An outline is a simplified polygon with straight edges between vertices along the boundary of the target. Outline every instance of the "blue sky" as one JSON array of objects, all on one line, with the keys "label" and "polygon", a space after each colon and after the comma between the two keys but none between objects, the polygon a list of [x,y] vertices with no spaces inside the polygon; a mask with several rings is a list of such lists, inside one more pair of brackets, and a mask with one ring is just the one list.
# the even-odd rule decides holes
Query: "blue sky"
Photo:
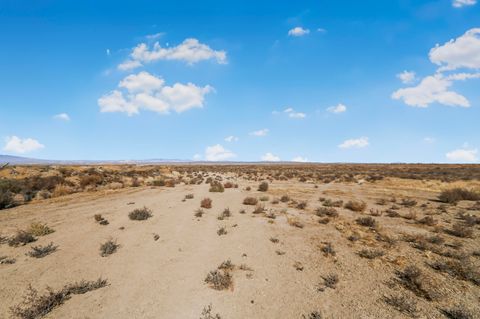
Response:
[{"label": "blue sky", "polygon": [[480,132],[480,4],[473,0],[261,1],[88,1],[0,1],[0,153],[50,159],[181,159],[255,161],[264,160],[336,162],[479,162]]}]

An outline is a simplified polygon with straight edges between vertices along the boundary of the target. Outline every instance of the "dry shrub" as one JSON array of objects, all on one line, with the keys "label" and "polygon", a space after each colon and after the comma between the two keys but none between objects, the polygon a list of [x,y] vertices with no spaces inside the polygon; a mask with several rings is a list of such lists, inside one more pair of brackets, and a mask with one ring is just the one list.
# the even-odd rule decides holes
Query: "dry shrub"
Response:
[{"label": "dry shrub", "polygon": [[258,201],[257,198],[253,197],[247,197],[243,200],[243,204],[246,205],[257,205]]},{"label": "dry shrub", "polygon": [[74,191],[71,186],[70,186],[63,184],[57,184],[53,190],[52,195],[54,197],[58,197],[68,195],[73,193]]},{"label": "dry shrub", "polygon": [[288,202],[289,200],[290,202],[290,197],[287,195],[283,195],[282,197],[281,195],[280,201],[284,203]]},{"label": "dry shrub", "polygon": [[302,201],[296,205],[296,208],[302,210],[303,210],[307,207],[307,203],[306,201]]},{"label": "dry shrub", "polygon": [[363,249],[358,252],[358,255],[363,258],[372,259],[383,256],[385,254],[384,251],[376,249]]},{"label": "dry shrub", "polygon": [[333,274],[329,274],[323,277],[322,277],[324,281],[323,283],[323,287],[319,288],[320,292],[324,290],[324,288],[336,289],[339,279],[337,275],[332,273]]},{"label": "dry shrub", "polygon": [[303,228],[304,226],[304,225],[298,218],[294,217],[288,217],[287,220],[288,224],[295,227],[299,228]]},{"label": "dry shrub", "polygon": [[168,187],[175,187],[175,180],[171,179],[165,181],[165,186]]},{"label": "dry shrub", "polygon": [[344,206],[344,208],[348,209],[355,212],[363,212],[366,210],[367,206],[368,205],[364,202],[358,201],[348,201]]},{"label": "dry shrub", "polygon": [[231,212],[230,212],[229,208],[226,208],[217,218],[218,220],[222,220],[231,216]]},{"label": "dry shrub", "polygon": [[93,174],[95,175],[88,175],[80,177],[80,179],[79,183],[81,188],[84,188],[88,186],[97,186],[102,184],[103,182],[103,177],[99,175]]},{"label": "dry shrub", "polygon": [[227,182],[223,184],[224,188],[233,188],[234,186],[235,185],[231,182]]},{"label": "dry shrub", "polygon": [[260,205],[260,204],[256,206],[252,213],[255,214],[261,214],[265,212],[265,208],[264,205]]},{"label": "dry shrub", "polygon": [[342,207],[343,203],[343,200],[332,201],[331,199],[325,199],[323,202],[323,206],[328,207]]},{"label": "dry shrub", "polygon": [[187,194],[186,196],[185,194],[185,199],[193,199],[194,198],[194,194]]},{"label": "dry shrub", "polygon": [[28,232],[24,231],[17,231],[17,233],[12,237],[8,239],[8,242],[9,246],[13,246],[15,247],[21,245],[25,245],[32,242],[36,241],[36,239],[33,235]]},{"label": "dry shrub", "polygon": [[447,273],[453,277],[462,280],[471,282],[480,287],[480,274],[475,266],[471,263],[465,260],[460,261],[454,260],[448,260],[446,261],[437,261],[429,264],[430,267],[438,271],[442,272]]},{"label": "dry shrub", "polygon": [[258,190],[259,191],[264,192],[268,191],[269,185],[267,182],[263,182],[259,185]]},{"label": "dry shrub", "polygon": [[421,224],[429,226],[433,226],[437,224],[437,221],[431,216],[426,216],[421,219],[417,221],[420,225]]},{"label": "dry shrub", "polygon": [[54,246],[53,243],[51,243],[46,246],[35,246],[31,247],[31,251],[27,253],[28,256],[36,258],[42,258],[52,253],[57,250],[58,246]]},{"label": "dry shrub", "polygon": [[339,214],[338,213],[336,209],[332,207],[320,207],[316,209],[315,214],[320,217],[328,216],[329,217],[338,217]]},{"label": "dry shrub", "polygon": [[108,240],[100,246],[100,254],[102,257],[106,257],[116,252],[119,246],[116,242],[117,241],[109,240]]},{"label": "dry shrub", "polygon": [[451,235],[462,238],[471,238],[473,235],[473,229],[464,223],[456,223],[451,227],[453,228],[445,230],[445,232]]},{"label": "dry shrub", "polygon": [[224,192],[224,186],[219,182],[214,182],[210,184],[209,192]]},{"label": "dry shrub", "polygon": [[438,296],[436,292],[430,288],[431,284],[423,275],[421,271],[418,267],[414,266],[408,266],[402,271],[397,271],[396,273],[398,282],[405,288],[411,291],[418,296],[424,298],[428,300],[433,300]]},{"label": "dry shrub", "polygon": [[452,188],[454,189],[445,190],[441,192],[439,196],[439,200],[446,203],[455,204],[459,201],[464,200],[468,200],[475,201],[480,200],[480,193],[470,190],[463,188]]},{"label": "dry shrub", "polygon": [[261,201],[265,202],[269,200],[269,197],[267,196],[262,196],[258,199]]},{"label": "dry shrub", "polygon": [[220,270],[216,269],[218,270],[211,271],[207,276],[205,279],[205,283],[209,284],[210,287],[216,290],[222,290],[229,289],[233,284],[232,276],[230,275],[229,271],[224,271]]},{"label": "dry shrub", "polygon": [[49,287],[46,288],[46,294],[40,295],[30,284],[27,293],[21,303],[11,308],[11,311],[14,316],[23,319],[37,319],[47,315],[49,313],[55,308],[62,304],[74,294],[83,294],[106,286],[108,281],[100,278],[96,281],[82,281],[64,286],[64,288],[59,291],[55,291]]},{"label": "dry shrub", "polygon": [[15,258],[9,258],[6,256],[0,256],[0,264],[13,264],[17,261],[16,260]]},{"label": "dry shrub", "polygon": [[400,205],[401,205],[405,207],[413,207],[417,205],[417,201],[412,199],[407,199],[405,198],[401,200]]},{"label": "dry shrub", "polygon": [[211,304],[203,308],[200,319],[221,319],[221,317],[218,313],[214,315],[215,314],[212,314],[213,309]]},{"label": "dry shrub", "polygon": [[417,312],[417,306],[415,300],[407,298],[408,297],[402,296],[397,296],[391,295],[393,296],[385,296],[383,300],[389,305],[391,306],[398,311],[412,317],[415,317]]},{"label": "dry shrub", "polygon": [[104,219],[101,214],[95,214],[94,216],[94,220],[97,222],[99,222],[103,220],[104,220]]},{"label": "dry shrub", "polygon": [[463,306],[459,305],[452,308],[444,309],[442,309],[442,313],[448,318],[453,319],[473,319],[475,318],[472,312],[471,312]]},{"label": "dry shrub", "polygon": [[378,227],[378,225],[375,219],[369,216],[365,217],[361,217],[356,219],[356,223],[362,226],[368,227],[373,229]]},{"label": "dry shrub", "polygon": [[194,216],[196,217],[200,217],[199,218],[203,216],[204,212],[202,209],[197,209],[195,212]]},{"label": "dry shrub", "polygon": [[200,206],[203,208],[210,209],[212,206],[212,200],[209,198],[205,198],[201,200]]},{"label": "dry shrub", "polygon": [[128,215],[131,220],[135,220],[139,221],[141,220],[145,220],[153,216],[152,213],[152,211],[146,207],[144,207],[140,209],[136,209],[129,213],[129,215]]},{"label": "dry shrub", "polygon": [[333,246],[330,242],[326,242],[322,248],[321,249],[325,256],[330,256],[328,255],[335,256],[336,254],[336,252]]},{"label": "dry shrub", "polygon": [[220,227],[217,231],[217,235],[219,236],[228,234],[227,233],[227,231],[225,226]]},{"label": "dry shrub", "polygon": [[28,231],[31,234],[35,236],[44,236],[50,234],[54,232],[54,230],[46,225],[47,224],[42,224],[37,222],[30,224]]}]

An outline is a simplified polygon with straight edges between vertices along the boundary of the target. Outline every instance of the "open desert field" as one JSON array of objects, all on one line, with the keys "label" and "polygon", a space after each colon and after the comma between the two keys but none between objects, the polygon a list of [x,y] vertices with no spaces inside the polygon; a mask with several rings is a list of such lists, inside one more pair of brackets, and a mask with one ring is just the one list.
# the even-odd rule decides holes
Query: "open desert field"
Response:
[{"label": "open desert field", "polygon": [[298,318],[480,318],[480,180],[480,165],[275,165],[102,166],[26,166],[6,167],[1,171],[0,250],[0,318]]}]

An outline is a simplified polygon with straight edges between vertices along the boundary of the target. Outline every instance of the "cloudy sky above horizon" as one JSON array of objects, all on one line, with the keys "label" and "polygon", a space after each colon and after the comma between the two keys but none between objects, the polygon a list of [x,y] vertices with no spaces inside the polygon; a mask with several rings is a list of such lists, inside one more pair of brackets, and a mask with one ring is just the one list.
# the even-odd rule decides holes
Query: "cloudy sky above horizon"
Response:
[{"label": "cloudy sky above horizon", "polygon": [[157,1],[16,1],[0,1],[0,70],[0,153],[48,159],[185,159],[215,161],[409,162],[480,163],[480,4],[475,0],[443,0],[287,1],[184,1],[180,3]]}]

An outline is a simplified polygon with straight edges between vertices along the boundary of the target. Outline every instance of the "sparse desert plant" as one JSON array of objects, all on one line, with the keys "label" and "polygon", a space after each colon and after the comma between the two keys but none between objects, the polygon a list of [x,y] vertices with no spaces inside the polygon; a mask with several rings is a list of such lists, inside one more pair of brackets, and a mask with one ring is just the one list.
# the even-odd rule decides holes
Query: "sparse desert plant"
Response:
[{"label": "sparse desert plant", "polygon": [[287,220],[288,224],[295,227],[299,228],[303,228],[304,226],[304,225],[298,218],[294,217],[288,217]]},{"label": "sparse desert plant", "polygon": [[212,206],[212,200],[209,198],[205,198],[201,200],[200,206],[203,208],[210,209]]},{"label": "sparse desert plant", "polygon": [[307,315],[302,315],[302,318],[305,319],[322,319],[322,317],[321,313],[317,311],[314,311],[312,312]]},{"label": "sparse desert plant", "polygon": [[469,200],[473,201],[480,200],[480,193],[470,190],[463,188],[452,188],[454,189],[450,189],[442,191],[439,196],[439,200],[446,203],[455,204],[459,201],[464,200]]},{"label": "sparse desert plant", "polygon": [[264,192],[268,191],[269,185],[268,183],[264,181],[265,182],[260,183],[259,188],[258,186],[258,191]]},{"label": "sparse desert plant", "polygon": [[187,194],[186,196],[185,194],[185,199],[193,199],[194,198],[194,194]]},{"label": "sparse desert plant", "polygon": [[261,196],[259,199],[259,200],[264,202],[269,200],[269,197],[267,196]]},{"label": "sparse desert plant", "polygon": [[217,231],[217,235],[221,236],[222,235],[226,235],[227,233],[226,227],[224,226],[220,227]]},{"label": "sparse desert plant", "polygon": [[196,210],[194,215],[195,217],[199,217],[199,218],[203,216],[204,212],[201,208]]},{"label": "sparse desert plant", "polygon": [[338,213],[336,209],[332,207],[320,207],[315,210],[315,214],[320,217],[328,216],[329,217],[338,217]]},{"label": "sparse desert plant", "polygon": [[460,305],[450,308],[442,309],[442,312],[447,318],[452,319],[473,319],[475,318],[473,314],[467,309],[462,305]]},{"label": "sparse desert plant", "polygon": [[287,195],[283,195],[282,197],[281,195],[280,201],[284,203],[288,202],[290,201],[290,197]]},{"label": "sparse desert plant", "polygon": [[447,273],[453,277],[462,280],[471,282],[480,287],[480,273],[476,267],[468,261],[464,260],[460,261],[454,260],[447,260],[445,261],[437,261],[429,264],[430,267],[438,271],[442,272]]},{"label": "sparse desert plant", "polygon": [[0,264],[13,264],[17,261],[16,260],[15,258],[10,258],[6,256],[0,256]]},{"label": "sparse desert plant", "polygon": [[131,220],[135,220],[139,221],[141,220],[145,220],[153,216],[152,213],[152,211],[146,207],[144,207],[142,208],[133,210],[133,211],[128,214],[130,215],[128,215]]},{"label": "sparse desert plant", "polygon": [[210,187],[209,192],[224,192],[224,186],[219,182],[213,182]]},{"label": "sparse desert plant", "polygon": [[200,319],[221,319],[221,317],[218,313],[216,314],[212,314],[213,309],[211,304],[209,305],[204,307],[202,311]]},{"label": "sparse desert plant", "polygon": [[433,226],[437,224],[437,221],[431,216],[426,216],[417,221],[420,225],[421,224],[429,226]]},{"label": "sparse desert plant", "polygon": [[265,208],[264,205],[262,205],[258,204],[255,208],[252,213],[255,214],[263,214],[265,212]]},{"label": "sparse desert plant", "polygon": [[165,186],[168,187],[175,187],[175,180],[171,179],[165,181]]},{"label": "sparse desert plant", "polygon": [[47,315],[49,313],[55,308],[62,304],[71,297],[72,294],[82,294],[107,286],[107,281],[101,278],[96,281],[82,281],[64,286],[64,288],[58,291],[56,291],[49,287],[46,288],[46,293],[41,295],[30,285],[21,303],[11,308],[11,311],[14,316],[23,319],[37,319]]},{"label": "sparse desert plant", "polygon": [[324,286],[328,288],[335,289],[337,284],[338,284],[339,280],[338,276],[335,274],[329,274],[323,277],[324,282]]},{"label": "sparse desert plant", "polygon": [[229,208],[227,208],[216,218],[219,220],[224,220],[224,219],[229,217],[231,216],[231,212],[230,212]]},{"label": "sparse desert plant", "polygon": [[225,270],[229,271],[234,269],[235,267],[235,265],[230,261],[232,260],[228,259],[220,264],[217,268],[217,269],[221,270]]},{"label": "sparse desert plant", "polygon": [[248,185],[245,189],[246,191],[250,191],[251,189],[250,185],[249,187]]},{"label": "sparse desert plant", "polygon": [[17,231],[17,233],[12,237],[8,239],[8,242],[9,246],[13,246],[15,247],[21,245],[25,245],[32,242],[36,241],[36,239],[33,235],[28,232],[24,231]]},{"label": "sparse desert plant", "polygon": [[325,224],[325,225],[329,223],[330,222],[330,218],[327,217],[319,219],[318,223],[319,222],[321,224]]},{"label": "sparse desert plant", "polygon": [[430,283],[424,277],[421,270],[415,266],[411,265],[406,267],[403,271],[397,271],[396,273],[398,282],[405,288],[411,291],[418,296],[424,298],[428,300],[432,300],[437,297],[437,293],[430,287],[428,287]]},{"label": "sparse desert plant", "polygon": [[273,243],[278,243],[279,241],[279,239],[274,237],[270,237],[270,241]]},{"label": "sparse desert plant", "polygon": [[243,204],[246,205],[257,205],[258,201],[257,198],[253,197],[247,197],[243,200]]},{"label": "sparse desert plant", "polygon": [[216,290],[222,290],[229,289],[233,284],[233,282],[232,277],[228,271],[223,271],[216,269],[218,270],[211,271],[207,276],[205,279],[205,283],[209,284],[210,287]]},{"label": "sparse desert plant", "polygon": [[31,251],[27,253],[28,256],[36,258],[42,258],[52,253],[57,250],[58,246],[56,246],[52,243],[49,244],[45,246],[38,245],[40,246],[35,246],[31,247]]},{"label": "sparse desert plant", "polygon": [[400,205],[404,206],[405,207],[413,207],[417,205],[417,201],[412,199],[403,198],[400,203]]},{"label": "sparse desert plant", "polygon": [[370,259],[376,259],[374,258],[380,257],[384,255],[384,251],[376,249],[363,249],[358,252],[359,257]]},{"label": "sparse desert plant", "polygon": [[356,219],[356,223],[362,226],[368,227],[373,229],[377,227],[378,225],[375,219],[369,216],[365,217],[360,217]]},{"label": "sparse desert plant", "polygon": [[391,306],[398,311],[407,315],[411,316],[415,316],[417,312],[417,307],[416,302],[412,299],[410,299],[405,296],[400,296],[393,295],[389,296],[386,296],[383,298],[384,302]]},{"label": "sparse desert plant", "polygon": [[97,222],[99,222],[103,220],[104,220],[104,219],[101,214],[95,214],[94,216],[94,220]]},{"label": "sparse desert plant", "polygon": [[114,241],[110,239],[111,240],[108,240],[100,246],[100,254],[102,257],[106,257],[116,252],[119,246],[116,241]]},{"label": "sparse desert plant", "polygon": [[330,256],[328,255],[335,256],[336,254],[336,252],[333,246],[330,242],[326,242],[322,248],[321,249],[325,256]]},{"label": "sparse desert plant", "polygon": [[473,236],[473,229],[464,223],[455,223],[452,227],[451,229],[447,229],[446,232],[447,233],[454,236],[462,238],[469,238]]},{"label": "sparse desert plant", "polygon": [[358,201],[348,201],[344,206],[344,208],[348,209],[355,212],[362,212],[366,210],[367,206],[368,205],[364,202]]},{"label": "sparse desert plant", "polygon": [[342,207],[343,203],[343,201],[341,200],[334,201],[330,199],[325,199],[323,202],[323,206],[328,207]]},{"label": "sparse desert plant", "polygon": [[35,222],[30,225],[28,231],[26,231],[35,236],[44,236],[50,234],[54,232],[54,230],[46,225],[41,223]]},{"label": "sparse desert plant", "polygon": [[245,209],[241,209],[239,212],[239,214],[246,214],[246,213]]},{"label": "sparse desert plant", "polygon": [[104,219],[100,221],[99,224],[102,225],[108,225],[109,224],[108,220]]},{"label": "sparse desert plant", "polygon": [[303,210],[307,207],[307,203],[306,201],[303,201],[299,202],[296,206],[297,209]]},{"label": "sparse desert plant", "polygon": [[400,217],[400,215],[396,210],[392,209],[388,209],[386,210],[385,211],[386,215],[389,217],[393,218]]}]

